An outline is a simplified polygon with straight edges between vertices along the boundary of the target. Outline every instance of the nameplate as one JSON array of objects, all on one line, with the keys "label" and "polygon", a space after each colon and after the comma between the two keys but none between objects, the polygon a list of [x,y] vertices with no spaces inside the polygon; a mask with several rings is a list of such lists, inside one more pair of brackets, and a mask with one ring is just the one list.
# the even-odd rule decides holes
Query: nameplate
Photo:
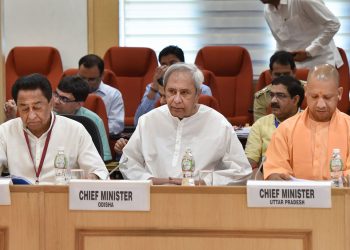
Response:
[{"label": "nameplate", "polygon": [[10,191],[9,186],[11,182],[11,179],[7,178],[3,178],[5,179],[0,179],[0,205],[11,205]]},{"label": "nameplate", "polygon": [[257,181],[249,180],[247,183],[247,199],[248,207],[272,207],[307,208],[331,208],[331,181],[307,181],[303,182],[287,181]]},{"label": "nameplate", "polygon": [[71,180],[69,186],[69,210],[103,210],[136,211],[150,211],[150,189],[151,181],[138,181],[116,180],[110,180],[106,181],[98,180]]}]

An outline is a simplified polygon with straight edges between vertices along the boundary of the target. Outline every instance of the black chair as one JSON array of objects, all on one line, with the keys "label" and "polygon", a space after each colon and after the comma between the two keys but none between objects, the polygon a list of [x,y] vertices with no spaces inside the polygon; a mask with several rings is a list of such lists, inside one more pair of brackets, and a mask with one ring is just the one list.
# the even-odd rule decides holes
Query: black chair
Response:
[{"label": "black chair", "polygon": [[102,159],[103,159],[104,154],[103,153],[103,146],[100,134],[97,126],[94,121],[89,118],[85,116],[75,115],[65,115],[67,114],[61,116],[63,116],[69,118],[78,122],[82,124],[88,132],[92,138],[94,144],[96,148]]}]

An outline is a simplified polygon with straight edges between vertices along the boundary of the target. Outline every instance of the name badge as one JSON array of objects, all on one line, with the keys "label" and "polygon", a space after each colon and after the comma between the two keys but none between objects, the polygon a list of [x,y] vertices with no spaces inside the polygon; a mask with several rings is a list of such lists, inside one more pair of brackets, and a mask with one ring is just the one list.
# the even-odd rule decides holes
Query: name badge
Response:
[{"label": "name badge", "polygon": [[116,180],[100,181],[92,180],[71,180],[69,186],[69,210],[108,210],[131,211],[150,211],[150,191],[151,181],[138,181]]},{"label": "name badge", "polygon": [[248,207],[289,207],[296,208],[331,208],[331,181],[306,181],[302,182],[288,181],[259,181],[249,180],[247,183],[247,199]]},{"label": "name badge", "polygon": [[11,205],[10,191],[9,186],[11,182],[11,179],[7,178],[3,178],[5,179],[0,179],[0,205]]}]

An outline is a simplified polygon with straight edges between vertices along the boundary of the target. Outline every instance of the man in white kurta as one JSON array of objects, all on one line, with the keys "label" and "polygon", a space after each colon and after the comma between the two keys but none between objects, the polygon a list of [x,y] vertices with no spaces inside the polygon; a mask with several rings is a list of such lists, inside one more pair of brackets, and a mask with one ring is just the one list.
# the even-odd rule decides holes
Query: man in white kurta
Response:
[{"label": "man in white kurta", "polygon": [[[164,79],[167,104],[151,111],[140,118],[136,130],[123,150],[123,155],[121,159],[120,169],[124,177],[128,179],[139,180],[152,179],[154,184],[180,184],[182,181],[172,181],[182,179],[181,160],[187,148],[191,149],[195,162],[194,178],[198,177],[199,170],[214,170],[214,185],[225,185],[244,182],[250,175],[252,170],[244,152],[243,148],[229,122],[218,112],[206,106],[197,103],[200,92],[200,85],[203,80],[202,73],[192,64],[173,64],[166,73]],[[200,75],[202,79],[195,83],[196,78],[195,74]]]},{"label": "man in white kurta", "polygon": [[265,18],[276,41],[277,50],[285,50],[295,54],[295,60],[299,68],[311,68],[314,66],[325,63],[338,67],[342,66],[343,62],[334,42],[333,38],[341,26],[338,19],[326,6],[322,0],[260,0],[266,5],[265,10]]},{"label": "man in white kurta", "polygon": [[[81,124],[67,118],[52,114],[52,90],[50,84],[46,78],[38,74],[34,74],[23,77],[16,81],[13,87],[13,97],[18,107],[19,118],[16,118],[4,123],[0,127],[0,173],[4,167],[8,168],[10,174],[28,179],[30,182],[43,184],[54,183],[55,179],[54,159],[58,151],[58,147],[63,147],[68,160],[68,164],[69,168],[79,168],[87,170],[89,179],[106,179],[108,176],[108,172],[99,154],[94,145],[90,135]],[[44,149],[47,144],[46,154]]]}]

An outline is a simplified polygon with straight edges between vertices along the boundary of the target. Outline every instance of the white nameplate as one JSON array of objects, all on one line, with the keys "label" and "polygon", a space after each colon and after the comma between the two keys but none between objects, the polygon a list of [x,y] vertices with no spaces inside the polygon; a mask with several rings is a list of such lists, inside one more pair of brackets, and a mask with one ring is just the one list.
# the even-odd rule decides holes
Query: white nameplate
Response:
[{"label": "white nameplate", "polygon": [[110,180],[106,181],[98,180],[71,180],[69,186],[69,210],[109,210],[132,211],[150,211],[150,189],[151,181],[138,181],[116,180]]},{"label": "white nameplate", "polygon": [[247,199],[248,207],[281,207],[304,208],[331,208],[331,181],[307,181],[303,182],[289,181],[259,181],[249,180],[247,183]]},{"label": "white nameplate", "polygon": [[9,187],[10,183],[12,183],[10,178],[1,178],[0,181],[0,205],[11,205],[10,191]]}]

